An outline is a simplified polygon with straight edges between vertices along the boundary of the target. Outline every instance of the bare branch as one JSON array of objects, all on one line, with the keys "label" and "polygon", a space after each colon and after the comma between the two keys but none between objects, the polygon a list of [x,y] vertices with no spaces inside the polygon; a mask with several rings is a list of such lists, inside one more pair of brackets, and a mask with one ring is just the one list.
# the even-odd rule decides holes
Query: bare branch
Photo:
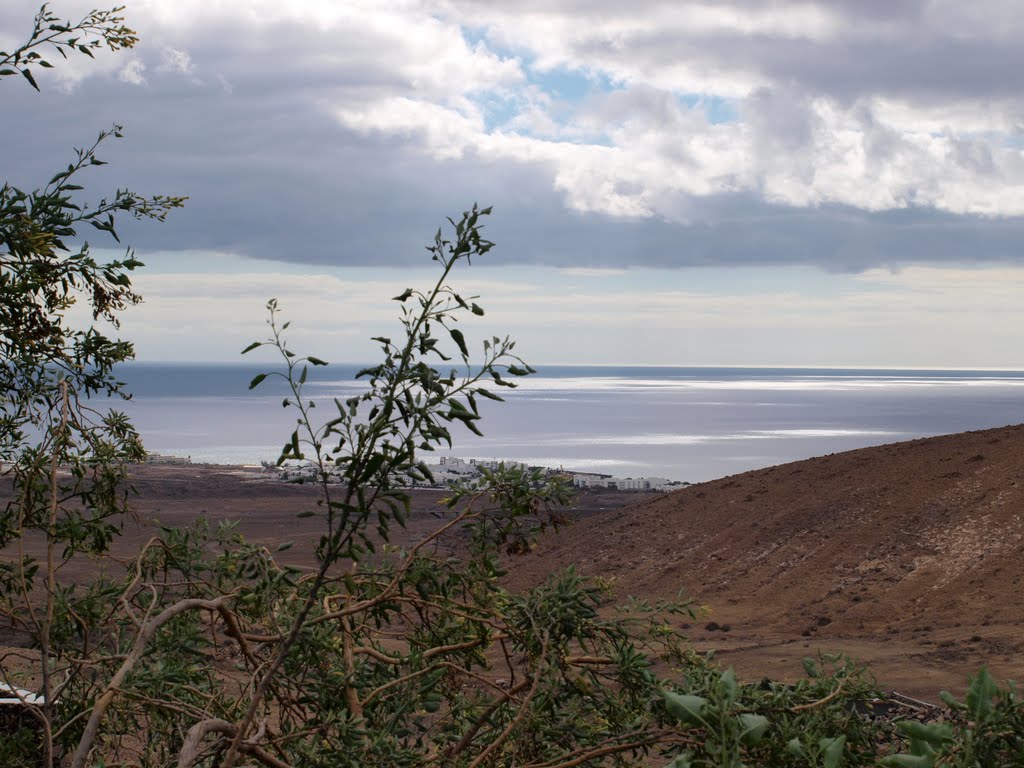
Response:
[{"label": "bare branch", "polygon": [[199,610],[217,610],[233,596],[227,595],[212,600],[188,599],[175,603],[144,623],[127,658],[106,686],[102,695],[97,699],[71,762],[71,768],[82,768],[94,743],[104,716],[124,680],[143,656],[148,645],[155,636],[160,627],[179,615],[188,611]]},{"label": "bare branch", "polygon": [[[205,751],[201,747],[203,739],[211,733],[221,733],[229,737],[234,737],[237,732],[237,725],[218,718],[211,718],[199,722],[192,726],[186,734],[183,744],[179,753],[178,768],[191,768],[203,755]],[[289,764],[275,757],[254,743],[243,741],[239,746],[239,751],[252,757],[270,768],[292,768]]]}]

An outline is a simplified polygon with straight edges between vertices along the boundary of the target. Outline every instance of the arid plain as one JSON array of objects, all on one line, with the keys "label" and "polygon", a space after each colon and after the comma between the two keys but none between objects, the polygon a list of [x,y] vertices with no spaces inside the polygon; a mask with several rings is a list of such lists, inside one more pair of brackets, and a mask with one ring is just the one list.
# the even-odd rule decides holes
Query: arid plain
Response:
[{"label": "arid plain", "polygon": [[[798,678],[804,656],[842,651],[866,663],[882,687],[935,702],[941,689],[963,692],[968,676],[985,663],[998,679],[1024,676],[1024,425],[862,449],[749,472],[664,494],[585,492],[579,495],[571,524],[542,534],[533,552],[509,558],[507,583],[513,590],[537,583],[553,570],[573,564],[583,573],[613,580],[618,596],[672,597],[681,589],[700,607],[700,617],[679,624],[698,650],[714,652],[747,680]],[[317,518],[297,519],[297,512],[315,507],[318,492],[313,487],[276,482],[236,468],[204,466],[144,466],[134,473],[136,519],[128,522],[114,552],[126,558],[153,533],[153,525],[183,526],[203,517],[212,523],[238,519],[240,533],[273,549],[286,540],[294,543],[281,559],[300,568],[311,568],[319,530]],[[414,541],[439,524],[441,491],[416,491],[408,529],[398,535],[402,541]],[[88,577],[89,562],[82,562],[77,577]]]}]

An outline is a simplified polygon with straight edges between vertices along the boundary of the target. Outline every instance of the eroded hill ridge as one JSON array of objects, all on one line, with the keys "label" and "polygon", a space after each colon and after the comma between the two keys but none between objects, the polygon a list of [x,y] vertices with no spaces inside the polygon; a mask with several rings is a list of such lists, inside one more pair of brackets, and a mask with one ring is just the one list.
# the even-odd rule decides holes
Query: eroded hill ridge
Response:
[{"label": "eroded hill ridge", "polygon": [[653,598],[684,590],[699,603],[711,606],[715,624],[729,626],[727,633],[706,630],[704,619],[689,627],[695,642],[735,652],[741,666],[752,653],[791,646],[794,654],[807,655],[807,648],[850,648],[858,655],[883,659],[899,650],[911,666],[920,665],[922,681],[949,670],[957,679],[982,661],[1013,677],[1024,673],[1017,632],[1024,614],[1024,425],[902,442],[842,453],[754,471],[696,485],[618,510],[587,517],[556,537],[547,537],[529,558],[516,564],[515,580],[525,582],[572,562],[584,573],[615,579],[617,592]]}]

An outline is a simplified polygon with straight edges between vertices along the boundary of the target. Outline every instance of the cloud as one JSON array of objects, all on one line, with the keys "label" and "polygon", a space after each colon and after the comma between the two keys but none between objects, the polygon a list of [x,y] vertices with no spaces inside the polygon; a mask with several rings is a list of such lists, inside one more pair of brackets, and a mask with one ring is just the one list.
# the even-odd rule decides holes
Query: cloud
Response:
[{"label": "cloud", "polygon": [[[777,277],[737,284],[729,269],[651,270],[647,280],[639,281],[628,271],[599,273],[600,279],[581,281],[577,270],[475,266],[452,277],[462,295],[478,295],[487,315],[469,320],[461,327],[474,348],[485,338],[514,330],[518,350],[530,361],[542,364],[626,363],[672,365],[866,365],[900,367],[1023,367],[1024,357],[1017,339],[1024,317],[1019,297],[1024,289],[1024,267],[975,268],[914,266],[896,271],[875,268],[855,275],[837,275],[809,284],[800,268],[776,268]],[[267,263],[263,272],[247,274],[236,271],[237,257],[213,253],[194,255],[211,265],[207,274],[142,273],[136,281],[147,302],[125,313],[123,333],[136,341],[141,359],[233,360],[247,343],[265,335],[265,300],[277,297],[284,318],[293,321],[290,331],[293,348],[334,360],[371,361],[378,352],[370,337],[398,332],[397,305],[388,299],[409,286],[426,287],[434,276],[426,269],[411,269],[401,274],[383,270],[315,268],[292,269],[286,262]]]},{"label": "cloud", "polygon": [[178,73],[186,75],[194,74],[195,69],[191,57],[187,51],[180,50],[167,46],[163,49],[162,56],[162,62],[158,70]]},{"label": "cloud", "polygon": [[[104,153],[112,165],[89,178],[89,190],[121,188],[191,195],[189,207],[162,227],[125,225],[125,238],[145,249],[213,249],[266,259],[323,264],[414,264],[421,244],[443,218],[475,201],[496,204],[493,261],[591,269],[708,265],[815,264],[833,272],[921,262],[1018,262],[1024,214],[1024,100],[1017,85],[1024,20],[1011,4],[810,2],[630,3],[575,0],[492,3],[445,0],[414,2],[149,2],[128,9],[143,41],[133,53],[61,62],[39,95],[15,82],[3,81],[10,179],[29,188],[49,178],[71,149],[114,121],[126,124],[126,139]],[[0,8],[0,29],[23,28],[36,9],[25,0]]]},{"label": "cloud", "polygon": [[144,74],[147,66],[137,59],[131,59],[118,71],[118,79],[122,82],[134,85],[146,85],[146,80]]}]

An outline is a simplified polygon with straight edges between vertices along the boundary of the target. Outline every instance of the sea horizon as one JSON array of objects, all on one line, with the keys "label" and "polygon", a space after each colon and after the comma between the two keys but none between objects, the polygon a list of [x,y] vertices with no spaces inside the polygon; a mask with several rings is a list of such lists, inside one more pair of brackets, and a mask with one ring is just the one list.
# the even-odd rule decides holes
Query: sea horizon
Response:
[{"label": "sea horizon", "polygon": [[[550,363],[527,361],[539,373],[546,369],[556,368],[569,369],[616,369],[717,370],[758,371],[772,370],[785,371],[835,371],[894,373],[906,372],[921,373],[993,373],[1024,374],[1024,368],[961,366],[951,368],[930,366],[903,366],[895,367],[883,365],[781,364],[725,364],[703,363],[672,364],[664,363]],[[167,367],[231,367],[235,368],[268,367],[271,360],[263,363],[244,358],[225,360],[150,360],[136,358],[119,364],[120,368],[140,366]],[[363,368],[375,365],[380,361],[328,361],[328,367]]]},{"label": "sea horizon", "polygon": [[[677,481],[697,482],[809,457],[926,436],[993,427],[1024,421],[1024,371],[1006,370],[701,366],[559,366],[537,366],[538,373],[518,380],[520,388],[501,391],[507,402],[482,404],[481,439],[453,424],[454,446],[423,456],[429,462],[440,456],[518,461],[536,465],[628,477],[661,477]],[[116,405],[133,417],[149,450],[216,464],[252,464],[274,460],[295,425],[293,411],[282,409],[283,381],[271,377],[254,390],[247,389],[252,376],[275,368],[260,362],[203,363],[130,362],[115,371],[134,398]],[[348,363],[310,369],[307,392],[328,419],[333,397],[347,398],[365,386],[353,377],[365,365]]]}]

